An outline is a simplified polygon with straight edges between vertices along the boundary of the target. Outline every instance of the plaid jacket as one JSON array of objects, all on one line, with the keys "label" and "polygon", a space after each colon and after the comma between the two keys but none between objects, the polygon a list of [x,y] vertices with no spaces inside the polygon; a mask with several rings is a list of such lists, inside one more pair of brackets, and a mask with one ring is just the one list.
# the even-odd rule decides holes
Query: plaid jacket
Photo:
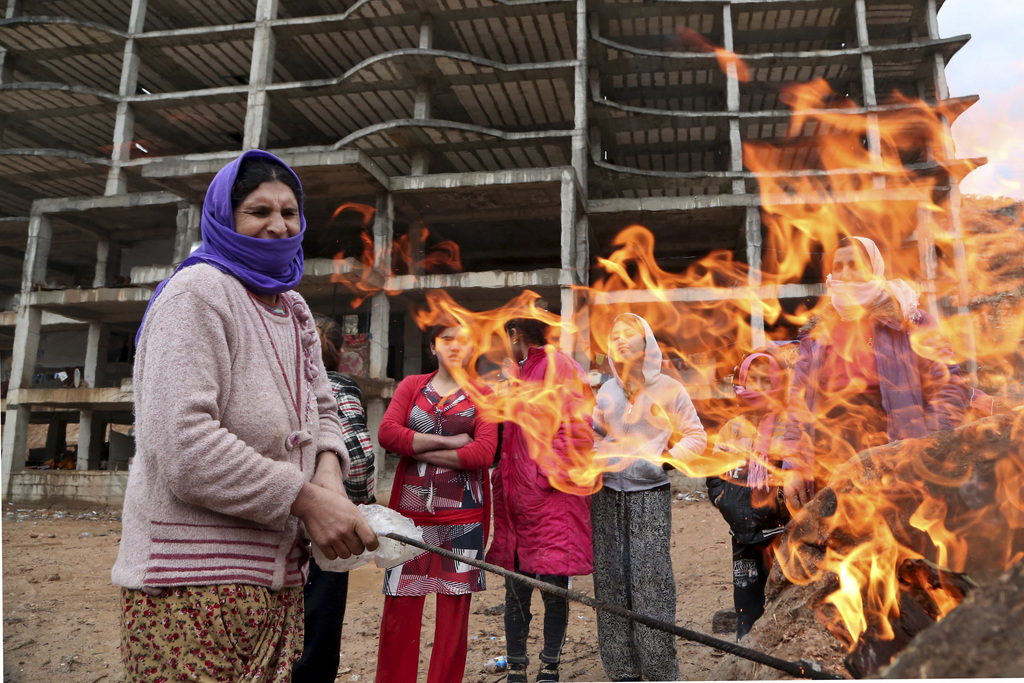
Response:
[{"label": "plaid jacket", "polygon": [[361,392],[358,383],[342,374],[332,371],[327,372],[331,388],[338,403],[338,410],[342,425],[342,434],[350,459],[350,469],[344,483],[349,498],[356,503],[374,503],[375,468],[373,447],[367,427],[365,413],[361,400]]}]

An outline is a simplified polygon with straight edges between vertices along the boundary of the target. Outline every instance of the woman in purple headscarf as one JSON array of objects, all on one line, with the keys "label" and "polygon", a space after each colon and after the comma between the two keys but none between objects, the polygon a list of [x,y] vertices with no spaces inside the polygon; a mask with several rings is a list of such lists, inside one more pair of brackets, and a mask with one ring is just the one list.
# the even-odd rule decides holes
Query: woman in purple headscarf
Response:
[{"label": "woman in purple headscarf", "polygon": [[322,362],[316,329],[306,303],[293,289],[302,277],[304,220],[301,187],[295,173],[272,154],[252,149],[221,170],[212,181],[202,208],[202,244],[155,292],[138,335],[134,372],[136,453],[125,496],[122,539],[111,579],[122,588],[122,653],[128,681],[177,680],[180,676],[208,680],[287,681],[302,649],[302,597],[309,555],[299,527],[331,557],[347,557],[377,546],[376,538],[345,494],[343,480],[349,464],[336,405]]}]

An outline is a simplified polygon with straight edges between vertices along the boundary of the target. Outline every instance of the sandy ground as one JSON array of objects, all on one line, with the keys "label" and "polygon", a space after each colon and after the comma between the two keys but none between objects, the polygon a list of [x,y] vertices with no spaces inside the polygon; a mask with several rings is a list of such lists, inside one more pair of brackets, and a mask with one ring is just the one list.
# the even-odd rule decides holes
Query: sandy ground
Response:
[{"label": "sandy ground", "polygon": [[[109,571],[116,556],[121,531],[118,511],[69,511],[17,509],[8,505],[2,518],[3,628],[3,683],[57,682],[62,683],[110,683],[123,681],[118,652],[118,590],[110,584]],[[681,499],[677,493],[673,500],[673,561],[677,584],[677,624],[710,634],[714,611],[731,607],[731,562],[727,526],[708,502]],[[375,674],[379,623],[383,599],[380,589],[383,572],[371,564],[352,573],[338,681],[349,683],[372,681]],[[475,596],[469,628],[470,639],[465,682],[500,683],[505,675],[484,673],[483,663],[504,652],[503,617],[486,613],[504,601],[503,578],[488,575],[488,590]],[[570,606],[570,624],[561,667],[562,681],[601,681],[606,679],[598,655],[594,610],[577,603]],[[719,660],[708,647],[679,640],[680,675],[686,680],[703,680]],[[423,628],[420,681],[425,681],[430,644],[433,640],[433,602],[428,598]],[[531,681],[536,672],[541,619],[536,618],[530,643]],[[574,578],[571,588],[592,595],[593,584],[590,576]],[[535,595],[535,612],[542,607]]]}]

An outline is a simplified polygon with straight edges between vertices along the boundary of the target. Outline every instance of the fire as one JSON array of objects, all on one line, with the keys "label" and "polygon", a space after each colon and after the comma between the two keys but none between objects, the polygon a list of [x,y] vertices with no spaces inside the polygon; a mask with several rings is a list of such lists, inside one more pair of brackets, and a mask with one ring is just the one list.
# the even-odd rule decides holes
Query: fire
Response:
[{"label": "fire", "polygon": [[332,221],[345,211],[352,211],[362,215],[362,227],[360,234],[362,249],[358,261],[346,256],[344,251],[338,252],[333,258],[334,272],[331,278],[331,283],[344,283],[358,296],[353,301],[353,307],[359,307],[367,297],[380,292],[396,295],[397,291],[388,282],[395,274],[410,273],[443,273],[462,272],[460,249],[457,244],[449,240],[437,242],[420,255],[414,245],[426,245],[430,230],[420,221],[410,227],[409,233],[395,238],[391,250],[392,270],[386,271],[383,267],[384,261],[382,249],[376,247],[374,238],[370,231],[376,211],[374,207],[356,202],[344,202],[332,213]]},{"label": "fire", "polygon": [[[777,144],[747,144],[744,149],[745,165],[758,173],[768,232],[769,255],[763,268],[778,277],[793,277],[809,266],[808,253],[833,251],[842,236],[868,236],[878,244],[893,275],[930,286],[920,305],[933,313],[959,305],[959,314],[944,316],[941,328],[962,361],[976,355],[980,362],[1016,356],[1022,335],[1020,254],[1024,253],[1020,230],[987,222],[988,228],[965,235],[946,205],[934,199],[943,194],[941,169],[958,178],[975,166],[946,156],[953,147],[947,123],[957,114],[950,108],[902,98],[877,111],[866,111],[832,93],[823,81],[790,88],[785,99],[794,109],[788,138]],[[852,648],[866,632],[879,640],[893,639],[892,620],[899,618],[905,586],[900,583],[900,570],[906,563],[929,560],[947,571],[960,572],[971,566],[969,535],[997,536],[1012,519],[1005,515],[992,516],[994,505],[984,505],[985,511],[966,514],[956,495],[983,470],[979,467],[953,472],[929,459],[908,441],[889,444],[884,425],[859,435],[862,444],[879,446],[858,454],[843,448],[848,436],[841,431],[826,434],[835,447],[824,456],[836,491],[835,507],[821,533],[830,540],[818,562],[807,563],[821,551],[820,535],[793,533],[778,553],[781,571],[794,583],[818,582],[837,576],[837,587],[818,607],[835,634]],[[957,362],[936,332],[925,330],[910,337],[917,354],[945,365]],[[963,598],[943,585],[915,586],[927,593],[934,618],[941,618]],[[818,173],[789,173],[788,152],[802,151]],[[1007,481],[1020,481],[1020,459],[1006,457],[998,461]],[[826,404],[819,408],[819,430],[826,409],[856,414],[857,406]],[[966,275],[983,301],[964,302]],[[968,254],[966,272],[957,272],[951,257],[957,252]],[[818,130],[820,142],[807,150],[806,133]],[[987,300],[994,296],[1003,309],[997,317]],[[899,462],[930,463],[910,472]],[[986,339],[985,349],[975,353],[975,339]],[[792,202],[791,195],[815,199],[807,202]]]},{"label": "fire", "polygon": [[[632,312],[648,321],[664,353],[663,371],[688,387],[708,428],[708,450],[683,462],[662,454],[662,459],[693,478],[725,473],[737,463],[712,455],[716,428],[737,413],[731,399],[730,370],[761,340],[751,321],[763,318],[769,340],[792,340],[792,331],[832,310],[825,296],[811,309],[787,310],[779,296],[780,286],[807,282],[828,270],[822,255],[832,253],[844,236],[863,236],[876,241],[886,263],[886,278],[903,277],[919,291],[921,309],[940,319],[941,335],[932,330],[914,334],[910,342],[919,355],[944,367],[977,358],[981,378],[1007,398],[1023,404],[1024,272],[1024,209],[1006,210],[994,200],[966,201],[959,218],[947,199],[946,173],[959,180],[978,163],[954,159],[949,127],[959,109],[900,97],[882,107],[862,108],[818,80],[788,88],[781,99],[793,109],[788,135],[782,140],[744,144],[744,164],[760,182],[764,244],[762,268],[756,272],[729,252],[713,252],[679,273],[659,266],[653,234],[641,225],[626,226],[613,242],[614,252],[596,262],[603,275],[575,293],[583,304],[579,319],[568,320],[548,311],[530,290],[497,309],[472,312],[441,290],[428,293],[425,306],[412,314],[422,329],[441,321],[467,329],[474,346],[465,368],[453,372],[488,419],[522,424],[532,451],[558,489],[586,496],[600,488],[601,473],[626,465],[598,461],[579,451],[556,463],[549,446],[559,430],[588,421],[594,402],[571,400],[562,377],[529,384],[512,379],[480,381],[483,367],[497,368],[508,354],[502,325],[514,317],[534,318],[551,325],[554,346],[562,335],[587,335],[592,366],[603,366],[611,323],[619,313]],[[1004,568],[1024,558],[1012,541],[1024,522],[1024,454],[970,446],[1000,441],[983,426],[956,433],[962,460],[944,462],[914,440],[890,442],[885,426],[856,416],[872,412],[845,399],[839,403],[823,400],[814,419],[838,410],[848,417],[839,427],[819,418],[819,437],[831,446],[816,456],[829,469],[831,490],[811,503],[821,514],[821,528],[807,528],[807,512],[799,512],[776,555],[779,568],[792,583],[835,586],[814,606],[836,636],[853,648],[865,635],[888,640],[908,594],[920,597],[928,614],[938,620],[961,602],[964,593],[945,578],[949,573]],[[430,232],[420,223],[396,240],[388,273],[370,235],[371,206],[342,205],[363,215],[364,250],[358,265],[339,269],[337,277],[362,295],[385,291],[396,273],[462,271],[459,245],[444,241],[418,255]],[[723,69],[750,77],[742,60],[689,32],[679,36],[685,46],[715,53]],[[1024,411],[999,422],[1012,430],[1011,443],[1024,443]],[[772,469],[770,479],[780,485],[785,473]]]},{"label": "fire", "polygon": [[501,308],[487,311],[471,311],[458,304],[445,291],[428,292],[426,307],[412,312],[421,329],[440,324],[466,329],[472,340],[472,349],[464,366],[451,369],[453,376],[487,419],[502,422],[515,420],[522,428],[532,457],[539,462],[544,470],[556,472],[550,479],[551,485],[561,490],[580,495],[589,495],[600,488],[600,480],[590,468],[590,453],[569,448],[566,462],[560,459],[550,446],[560,430],[586,430],[594,409],[593,396],[582,388],[584,377],[574,379],[553,376],[554,364],[548,364],[549,372],[544,382],[524,382],[512,377],[496,383],[493,390],[477,379],[477,369],[488,363],[496,368],[510,353],[505,343],[504,323],[519,317],[540,320],[551,327],[550,340],[556,345],[562,333],[574,334],[577,330],[575,325],[546,310],[537,294],[527,290]]}]

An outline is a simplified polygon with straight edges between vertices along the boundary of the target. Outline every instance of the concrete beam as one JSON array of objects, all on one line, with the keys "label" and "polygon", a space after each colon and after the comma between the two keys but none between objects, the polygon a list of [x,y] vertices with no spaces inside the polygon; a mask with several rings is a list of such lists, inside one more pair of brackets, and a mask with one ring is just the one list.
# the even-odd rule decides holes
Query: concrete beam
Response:
[{"label": "concrete beam", "polygon": [[33,202],[33,213],[40,214],[86,212],[95,210],[129,208],[176,203],[180,202],[181,198],[174,194],[166,192],[144,192],[105,196],[40,199]]},{"label": "concrete beam", "polygon": [[402,176],[391,179],[390,188],[393,193],[420,192],[430,190],[445,190],[463,188],[522,184],[551,183],[561,183],[563,175],[566,171],[572,172],[577,191],[580,196],[585,196],[579,177],[571,167],[555,167],[553,168],[519,169],[489,172],[451,173],[435,174],[419,177]]},{"label": "concrete beam", "polygon": [[154,286],[172,275],[175,269],[173,265],[167,266],[137,266],[132,268],[130,272],[130,279],[133,286],[143,287]]},{"label": "concrete beam", "polygon": [[63,290],[31,292],[23,295],[23,305],[47,310],[66,317],[95,323],[102,322],[114,323],[140,320],[147,304],[152,295],[152,290],[140,287],[122,288],[72,289]]},{"label": "concrete beam", "polygon": [[416,275],[397,276],[387,281],[387,289],[391,291],[421,291],[434,289],[520,289],[532,287],[570,285],[575,284],[575,274],[571,271],[550,268],[529,272],[495,271],[448,274]]},{"label": "concrete beam", "polygon": [[[86,324],[79,321],[44,311],[42,311],[41,328],[49,328],[59,327],[71,329],[80,329]],[[17,324],[17,319],[19,314],[17,310],[0,311],[0,328],[15,328]]]},{"label": "concrete beam", "polygon": [[[276,149],[271,151],[294,169],[350,165],[356,166],[379,185],[380,189],[389,189],[389,176],[381,170],[379,166],[363,152],[352,149],[331,150],[313,149]],[[224,166],[238,156],[237,152],[231,151],[136,160],[131,165],[140,168],[143,177],[152,179],[171,178],[185,178],[198,175],[208,175],[212,176]],[[176,195],[172,195],[177,200],[181,200]]]},{"label": "concrete beam", "polygon": [[645,290],[626,290],[596,293],[591,296],[591,305],[606,305],[620,303],[696,303],[712,301],[734,301],[749,300],[752,296],[763,299],[804,298],[815,296],[824,296],[827,292],[824,284],[788,284],[777,286],[763,286],[755,288],[708,288],[694,287],[682,289],[670,289],[658,294]]},{"label": "concrete beam", "polygon": [[99,388],[20,389],[8,391],[8,406],[33,406],[57,408],[64,410],[90,410],[124,412],[133,410],[133,392],[119,387]]}]

